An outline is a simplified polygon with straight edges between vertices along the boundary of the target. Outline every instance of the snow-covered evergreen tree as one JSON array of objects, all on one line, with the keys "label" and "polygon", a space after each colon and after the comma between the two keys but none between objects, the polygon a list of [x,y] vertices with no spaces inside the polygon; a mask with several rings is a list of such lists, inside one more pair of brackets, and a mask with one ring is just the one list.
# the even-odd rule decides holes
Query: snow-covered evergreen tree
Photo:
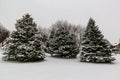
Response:
[{"label": "snow-covered evergreen tree", "polygon": [[4,55],[3,59],[7,60],[22,61],[20,62],[36,61],[43,60],[45,57],[44,53],[43,55],[42,43],[43,45],[42,40],[42,35],[40,38],[40,34],[39,36],[38,31],[36,27],[37,26],[33,20],[34,19],[30,16],[32,15],[27,14],[23,16],[24,17],[18,20],[17,21],[16,26],[15,24],[16,28],[16,31],[13,31],[10,36],[6,41],[6,46],[5,44],[6,50],[4,54],[5,56]]},{"label": "snow-covered evergreen tree", "polygon": [[66,26],[62,24],[60,25],[59,23],[59,26],[56,31],[52,30],[54,31],[51,31],[51,34],[49,40],[49,47],[48,45],[49,52],[52,56],[55,55],[59,55],[60,57],[71,58],[75,58],[79,52],[79,47],[78,47],[75,34],[71,33],[70,34],[69,28],[68,30],[69,25]]},{"label": "snow-covered evergreen tree", "polygon": [[112,57],[110,49],[109,49],[107,44],[104,39],[104,37],[101,33],[99,29],[95,24],[95,22],[91,17],[90,19],[87,26],[84,36],[82,43],[81,51],[80,56],[81,61],[84,62],[91,62],[104,63],[113,61],[116,60]]},{"label": "snow-covered evergreen tree", "polygon": [[50,34],[50,30],[47,28],[42,28],[40,25],[38,28],[38,33],[42,36],[42,40],[44,44],[43,48],[44,46],[44,50],[47,54],[48,50],[47,52],[47,46],[46,48],[48,40]]}]

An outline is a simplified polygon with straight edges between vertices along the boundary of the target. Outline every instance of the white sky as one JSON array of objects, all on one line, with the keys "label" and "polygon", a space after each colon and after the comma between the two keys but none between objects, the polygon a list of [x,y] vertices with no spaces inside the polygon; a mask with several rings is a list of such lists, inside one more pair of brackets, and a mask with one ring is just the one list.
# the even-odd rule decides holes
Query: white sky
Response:
[{"label": "white sky", "polygon": [[12,30],[13,30],[15,26],[13,25],[15,24],[17,19],[21,18],[25,13],[30,13],[35,20],[37,24],[42,26],[43,27],[48,27],[53,23],[58,20],[67,20],[67,21],[77,25],[82,25],[86,26],[89,19],[91,17],[96,20],[96,24],[99,25],[100,28],[102,32],[109,41],[114,44],[114,43],[118,43],[120,37],[120,33],[119,29],[120,25],[120,0],[0,0],[0,21],[7,29]]}]

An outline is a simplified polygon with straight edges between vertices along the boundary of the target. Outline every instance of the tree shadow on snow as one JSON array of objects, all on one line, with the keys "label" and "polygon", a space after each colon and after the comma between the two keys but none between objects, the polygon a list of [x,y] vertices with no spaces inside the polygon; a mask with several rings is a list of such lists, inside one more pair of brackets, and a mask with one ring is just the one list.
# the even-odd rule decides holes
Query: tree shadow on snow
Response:
[{"label": "tree shadow on snow", "polygon": [[53,55],[50,57],[60,59],[76,59],[78,57],[71,58],[59,55]]},{"label": "tree shadow on snow", "polygon": [[79,60],[79,62],[86,64],[91,64],[104,65],[114,65],[118,63],[115,62],[110,62],[106,63],[102,62],[83,62]]},{"label": "tree shadow on snow", "polygon": [[1,62],[10,63],[15,63],[19,64],[30,63],[42,63],[46,61],[46,59],[42,60],[34,61],[26,61],[24,62],[20,61],[8,60],[1,60]]}]

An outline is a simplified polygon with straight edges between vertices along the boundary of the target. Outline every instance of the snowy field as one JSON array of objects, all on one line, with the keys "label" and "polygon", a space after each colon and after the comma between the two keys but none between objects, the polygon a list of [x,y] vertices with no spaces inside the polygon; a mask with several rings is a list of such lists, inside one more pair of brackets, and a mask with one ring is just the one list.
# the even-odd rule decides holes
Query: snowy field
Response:
[{"label": "snowy field", "polygon": [[[83,63],[79,61],[79,57],[75,59],[68,59],[54,58],[49,56],[49,55],[46,57],[45,61],[41,62],[29,63],[22,63],[10,62],[6,62],[1,60],[2,55],[0,55],[0,80],[120,80],[120,56],[118,55],[117,54],[117,59],[114,63],[110,64],[99,64],[87,63]],[[1,54],[3,52],[1,51],[0,51]]]}]

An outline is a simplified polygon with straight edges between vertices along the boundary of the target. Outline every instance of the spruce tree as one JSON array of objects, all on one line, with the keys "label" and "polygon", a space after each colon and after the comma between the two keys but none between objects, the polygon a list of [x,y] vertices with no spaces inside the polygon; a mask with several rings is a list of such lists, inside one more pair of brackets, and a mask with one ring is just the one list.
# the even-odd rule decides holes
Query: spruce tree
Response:
[{"label": "spruce tree", "polygon": [[42,37],[41,37],[39,33],[38,35],[38,31],[36,27],[37,26],[35,22],[34,22],[32,17],[30,16],[32,15],[27,14],[23,16],[24,17],[18,20],[17,21],[16,26],[15,24],[16,28],[16,31],[13,31],[10,36],[6,41],[6,46],[5,44],[6,50],[4,54],[5,56],[2,58],[6,60],[21,61],[21,62],[36,61],[43,60],[45,57],[44,53],[43,55],[42,43],[43,45],[42,41]]},{"label": "spruce tree", "polygon": [[66,28],[70,26],[63,26],[65,25],[61,26],[59,24],[59,26],[56,31],[51,31],[51,34],[49,40],[49,48],[48,46],[49,52],[52,56],[57,55],[61,57],[68,58],[75,58],[79,52],[79,47],[78,47],[75,34],[71,33],[70,32],[68,28]]},{"label": "spruce tree", "polygon": [[52,48],[54,47],[54,42],[55,38],[54,40],[55,36],[55,33],[56,31],[54,27],[53,26],[50,32],[50,34],[47,41],[46,46],[46,52],[51,54],[51,56],[53,56],[52,53],[53,55],[52,51],[53,52]]},{"label": "spruce tree", "polygon": [[95,22],[91,17],[90,19],[87,26],[84,36],[82,43],[81,51],[80,56],[81,61],[84,62],[89,62],[104,63],[111,62],[115,60],[112,56],[111,53],[110,49],[109,49],[107,44],[104,39],[104,37],[101,33],[101,32],[98,27],[99,26],[96,26]]}]

